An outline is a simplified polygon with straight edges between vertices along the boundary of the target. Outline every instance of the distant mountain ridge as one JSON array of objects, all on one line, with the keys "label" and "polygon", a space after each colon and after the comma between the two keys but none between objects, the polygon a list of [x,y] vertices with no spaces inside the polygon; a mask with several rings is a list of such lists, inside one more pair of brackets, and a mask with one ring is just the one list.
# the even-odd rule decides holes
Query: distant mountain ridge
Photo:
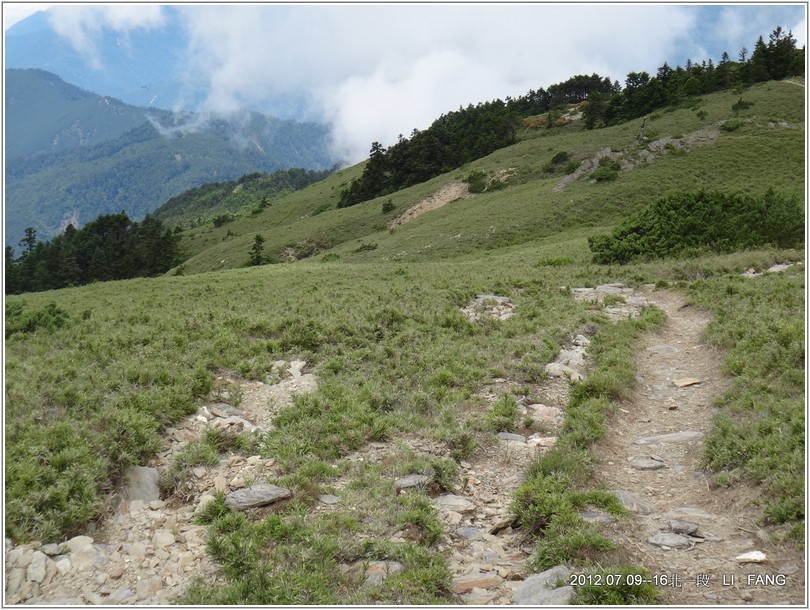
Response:
[{"label": "distant mountain ridge", "polygon": [[6,70],[6,244],[15,245],[27,227],[35,228],[40,238],[47,239],[59,233],[68,222],[80,225],[100,215],[125,211],[136,221],[182,191],[208,182],[230,180],[252,172],[268,172],[295,167],[319,171],[333,167],[337,161],[329,152],[329,133],[326,125],[283,120],[248,111],[226,118],[132,106],[112,97],[99,95],[79,88],[44,70]]},{"label": "distant mountain ridge", "polygon": [[176,9],[164,6],[163,12],[165,23],[161,28],[137,29],[127,33],[125,43],[122,45],[121,35],[111,30],[101,30],[96,45],[98,55],[104,58],[104,65],[97,69],[90,68],[87,57],[76,50],[50,26],[47,12],[38,12],[14,25],[5,34],[5,68],[39,68],[56,74],[64,80],[87,90],[111,95],[129,104],[140,106],[154,105],[164,108],[175,108],[182,98],[192,103],[199,100],[192,92],[183,89],[181,74],[182,53],[187,41],[187,35]]}]

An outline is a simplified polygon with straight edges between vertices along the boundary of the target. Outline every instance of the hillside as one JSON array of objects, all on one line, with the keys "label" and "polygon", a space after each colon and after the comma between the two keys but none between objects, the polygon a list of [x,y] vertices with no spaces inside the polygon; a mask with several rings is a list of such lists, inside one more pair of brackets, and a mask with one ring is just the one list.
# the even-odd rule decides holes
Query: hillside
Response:
[{"label": "hillside", "polygon": [[[708,248],[621,264],[595,264],[588,238],[609,235],[663,198],[703,190],[761,199],[770,189],[800,210],[805,194],[805,80],[792,78],[696,97],[628,122],[588,131],[576,106],[546,128],[539,116],[518,128],[517,143],[417,185],[339,209],[340,196],[368,164],[349,167],[261,207],[268,183],[215,185],[185,194],[184,209],[236,191],[241,206],[232,221],[214,227],[214,220],[180,232],[184,262],[162,277],[110,282],[6,298],[6,592],[9,603],[259,605],[598,604],[800,605],[805,597],[805,250],[758,243],[743,250],[717,253]],[[734,576],[738,587],[721,586],[721,575]],[[245,267],[255,254],[272,263]]]},{"label": "hillside", "polygon": [[323,170],[335,164],[328,152],[326,126],[282,120],[250,112],[228,119],[173,113],[157,109],[130,106],[115,99],[90,93],[67,83],[52,74],[39,70],[6,70],[6,120],[8,131],[6,158],[6,244],[16,245],[26,227],[33,227],[45,240],[57,234],[67,223],[82,224],[100,215],[125,211],[136,220],[185,190],[208,182],[234,179],[248,173],[297,167]]},{"label": "hillside", "polygon": [[[771,187],[787,195],[803,197],[802,185],[795,178],[803,173],[803,135],[804,89],[788,81],[754,85],[741,95],[751,104],[744,111],[731,108],[742,96],[730,91],[703,96],[694,104],[653,113],[645,123],[644,142],[638,142],[642,120],[596,130],[587,130],[580,119],[554,129],[524,127],[518,134],[520,142],[427,182],[344,209],[337,209],[342,189],[362,172],[363,165],[349,168],[277,202],[272,208],[217,228],[209,224],[184,233],[185,274],[243,266],[257,232],[265,238],[264,251],[271,263],[317,255],[335,255],[348,262],[445,260],[486,250],[546,241],[564,232],[568,236],[596,231],[666,195],[685,188],[757,193]],[[467,197],[391,230],[388,223],[451,183],[468,179],[473,172],[502,177],[506,187]],[[615,181],[594,182],[591,176],[601,158],[612,159],[620,167]],[[551,161],[562,152],[570,156],[571,174]],[[740,125],[733,130],[723,126],[734,121]],[[393,204],[388,212],[381,211],[384,202]],[[768,152],[777,149],[783,152],[777,156]],[[575,260],[585,260],[583,251]]]}]

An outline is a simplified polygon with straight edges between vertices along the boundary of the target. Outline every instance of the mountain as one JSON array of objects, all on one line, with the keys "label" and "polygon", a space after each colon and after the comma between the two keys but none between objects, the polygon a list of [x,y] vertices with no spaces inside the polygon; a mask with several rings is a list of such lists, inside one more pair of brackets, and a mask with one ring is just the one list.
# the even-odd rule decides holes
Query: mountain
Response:
[{"label": "mountain", "polygon": [[125,211],[136,221],[172,197],[207,182],[230,180],[252,172],[268,172],[295,167],[323,171],[337,162],[329,153],[328,131],[325,125],[278,119],[253,112],[245,112],[226,118],[132,106],[112,97],[98,95],[75,86],[44,70],[6,70],[6,244],[15,245],[26,227],[34,227],[41,238],[53,237],[69,222],[79,225],[103,214]]},{"label": "mountain", "polygon": [[129,104],[141,106],[154,105],[174,108],[183,98],[191,104],[199,99],[181,85],[182,51],[187,41],[186,33],[174,7],[164,7],[165,26],[153,29],[137,29],[127,34],[126,39],[111,30],[101,30],[96,47],[97,56],[104,58],[103,68],[96,68],[64,38],[59,36],[50,24],[48,12],[40,11],[12,26],[5,34],[5,68],[39,68],[56,74],[65,80],[87,90],[103,92]]},{"label": "mountain", "polygon": [[[517,143],[417,185],[381,195],[347,208],[338,207],[346,187],[364,174],[369,161],[350,167],[277,201],[258,214],[245,213],[219,228],[210,223],[182,232],[186,259],[182,272],[189,274],[245,265],[256,234],[262,234],[265,259],[274,263],[320,256],[352,263],[437,261],[553,240],[554,235],[578,231],[597,232],[667,195],[703,189],[763,195],[769,187],[789,197],[803,197],[804,154],[804,89],[796,83],[771,81],[738,91],[723,91],[685,101],[682,105],[649,114],[640,140],[641,119],[599,129],[587,129],[580,109],[573,105],[557,122],[560,127],[533,127],[536,119],[525,118],[518,130]],[[256,192],[245,209],[258,205],[263,194]],[[565,249],[552,257],[569,256]]]}]

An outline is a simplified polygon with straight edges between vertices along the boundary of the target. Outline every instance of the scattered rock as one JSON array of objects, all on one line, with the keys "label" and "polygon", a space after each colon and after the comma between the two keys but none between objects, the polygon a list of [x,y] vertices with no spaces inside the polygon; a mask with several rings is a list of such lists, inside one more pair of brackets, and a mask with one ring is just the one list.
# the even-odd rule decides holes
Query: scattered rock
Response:
[{"label": "scattered rock", "polygon": [[505,432],[501,432],[497,434],[501,440],[508,441],[514,441],[524,443],[526,442],[526,437],[521,435],[512,433]]},{"label": "scattered rock", "polygon": [[46,573],[46,562],[48,561],[48,557],[41,551],[34,551],[31,561],[27,568],[26,575],[27,580],[41,584],[42,584],[45,579]]},{"label": "scattered rock", "polygon": [[587,522],[600,523],[614,523],[618,520],[611,514],[598,511],[585,510],[578,513],[581,518]]},{"label": "scattered rock", "polygon": [[483,540],[482,534],[479,528],[473,527],[461,527],[456,530],[459,536],[467,540]]},{"label": "scattered rock", "polygon": [[670,520],[669,525],[672,532],[677,534],[690,535],[694,534],[698,530],[698,525],[694,523],[686,521],[674,520]]},{"label": "scattered rock", "polygon": [[94,541],[92,537],[86,536],[77,536],[64,543],[65,547],[70,550],[70,552],[74,553],[85,547],[91,545]]},{"label": "scattered rock", "polygon": [[431,476],[416,474],[412,474],[407,476],[397,479],[395,483],[397,488],[401,490],[417,487],[421,487],[427,484],[431,480]]},{"label": "scattered rock", "polygon": [[631,462],[631,466],[636,469],[644,471],[652,471],[661,469],[666,467],[663,462],[654,459],[646,458],[636,458]]},{"label": "scattered rock", "polygon": [[225,505],[236,510],[243,510],[266,505],[291,497],[293,493],[288,489],[271,484],[265,483],[255,485],[249,488],[236,490],[228,494],[225,499]]},{"label": "scattered rock", "polygon": [[452,494],[444,494],[434,499],[434,503],[446,510],[458,513],[467,513],[474,512],[476,508],[475,504],[465,498],[464,497]]},{"label": "scattered rock", "polygon": [[660,532],[655,534],[648,539],[649,543],[660,547],[679,548],[686,548],[690,546],[690,542],[688,538],[678,534],[665,532]]},{"label": "scattered rock", "polygon": [[702,380],[695,378],[683,378],[681,379],[677,379],[672,381],[673,385],[680,388],[686,387],[702,383]]},{"label": "scattered rock", "polygon": [[566,585],[557,587],[558,582],[567,582],[570,576],[570,571],[568,567],[563,565],[558,565],[548,570],[528,577],[521,584],[514,592],[512,597],[514,604],[525,605],[567,605],[574,593],[573,587]]},{"label": "scattered rock", "polygon": [[767,557],[766,554],[760,551],[752,551],[739,555],[735,558],[737,562],[742,563],[761,563],[767,561]]},{"label": "scattered rock", "polygon": [[581,381],[584,377],[582,374],[569,366],[558,362],[554,362],[546,365],[545,370],[548,375],[552,377],[560,377],[565,378],[573,382]]},{"label": "scattered rock", "polygon": [[457,594],[465,593],[475,588],[488,589],[499,586],[503,582],[503,578],[495,575],[476,574],[476,575],[463,576],[454,578],[451,584],[451,590]]},{"label": "scattered rock", "polygon": [[171,531],[163,529],[164,530],[158,530],[154,535],[152,539],[152,543],[155,547],[159,548],[163,548],[171,545],[175,543],[176,539],[174,535]]},{"label": "scattered rock", "polygon": [[332,505],[336,504],[340,502],[340,498],[338,496],[330,494],[324,494],[319,496],[319,500],[322,504]]}]

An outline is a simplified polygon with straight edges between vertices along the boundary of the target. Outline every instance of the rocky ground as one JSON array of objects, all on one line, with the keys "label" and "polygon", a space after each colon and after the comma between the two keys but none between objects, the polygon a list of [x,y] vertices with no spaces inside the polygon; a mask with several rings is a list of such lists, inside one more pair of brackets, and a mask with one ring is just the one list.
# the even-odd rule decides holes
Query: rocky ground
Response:
[{"label": "rocky ground", "polygon": [[700,466],[703,436],[709,432],[716,409],[711,404],[731,383],[721,372],[722,354],[700,341],[710,316],[688,305],[685,296],[656,290],[646,297],[668,315],[665,326],[643,337],[643,346],[636,359],[638,378],[633,397],[625,405],[607,437],[594,451],[600,483],[621,492],[624,503],[635,513],[632,521],[613,524],[612,532],[639,564],[646,566],[663,582],[664,603],[677,605],[690,604],[799,604],[804,602],[805,570],[803,555],[795,549],[772,542],[770,533],[756,525],[760,512],[756,502],[757,491],[740,486],[725,490],[712,486]]},{"label": "rocky ground", "polygon": [[[805,563],[800,552],[771,543],[769,534],[755,525],[757,513],[751,489],[713,490],[698,465],[702,439],[711,426],[712,401],[729,384],[720,371],[721,354],[700,342],[709,316],[687,305],[685,297],[647,286],[639,292],[618,283],[572,290],[575,299],[606,304],[605,313],[614,320],[639,316],[640,308],[652,303],[665,311],[669,321],[660,329],[644,336],[637,360],[638,382],[633,395],[594,452],[598,476],[634,514],[633,519],[605,524],[606,532],[624,546],[635,561],[658,575],[667,604],[795,604],[803,602]],[[239,403],[238,409],[223,401],[211,401],[167,433],[167,448],[148,465],[132,469],[115,511],[98,528],[59,544],[14,546],[5,541],[6,604],[68,605],[169,604],[199,578],[211,585],[223,577],[205,553],[205,528],[194,523],[195,513],[219,491],[226,492],[230,505],[282,498],[287,490],[253,482],[277,476],[274,459],[230,455],[212,467],[195,467],[188,485],[168,503],[159,499],[158,480],[180,450],[210,429],[269,430],[275,410],[290,403],[294,394],[316,390],[317,380],[302,361],[276,363],[267,383],[218,378],[218,398]],[[568,586],[554,588],[558,577],[567,580],[572,568],[561,565],[541,574],[531,574],[525,565],[533,549],[513,526],[509,506],[525,471],[536,455],[554,446],[568,400],[568,386],[588,373],[588,338],[576,335],[547,368],[548,379],[519,400],[519,421],[526,423],[517,433],[497,433],[459,464],[462,483],[454,493],[443,493],[432,499],[446,531],[439,548],[448,557],[456,603],[472,605],[506,604],[561,605],[568,603],[574,590]],[[379,463],[404,446],[414,453],[446,458],[444,445],[408,435],[390,442],[370,443],[346,459]],[[461,310],[472,322],[487,317],[505,321],[516,312],[510,299],[496,295],[480,295]],[[376,582],[403,568],[395,562],[374,562],[345,568],[365,571],[366,582]],[[478,396],[491,404],[517,386],[508,379],[497,379],[479,390]],[[329,512],[340,500],[340,479],[312,510]],[[396,481],[400,493],[425,485],[428,477],[412,474]]]}]

